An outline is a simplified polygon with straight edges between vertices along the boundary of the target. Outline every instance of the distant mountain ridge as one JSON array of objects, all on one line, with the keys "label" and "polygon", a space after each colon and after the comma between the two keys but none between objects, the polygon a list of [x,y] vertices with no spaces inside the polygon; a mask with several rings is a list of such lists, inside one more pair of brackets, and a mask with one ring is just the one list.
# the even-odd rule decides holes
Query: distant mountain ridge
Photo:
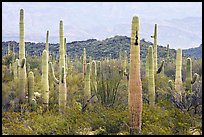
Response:
[{"label": "distant mountain ridge", "polygon": [[[88,59],[90,55],[93,59],[100,59],[103,57],[107,57],[118,58],[119,56],[119,51],[127,51],[128,56],[129,58],[130,44],[130,38],[126,36],[113,36],[115,37],[107,38],[104,40],[100,41],[96,39],[89,39],[85,41],[75,41],[66,44],[67,48],[67,53],[72,56],[70,57],[74,59],[74,56],[78,56],[78,57],[83,55],[83,49],[86,48]],[[40,56],[45,48],[45,43],[39,43],[25,42],[26,48],[27,53],[30,55],[35,55]],[[202,58],[202,43],[199,47],[187,49],[183,49],[183,56],[186,57],[191,57],[197,59]],[[140,53],[141,57],[141,59],[145,59],[146,58],[147,50],[148,47],[154,43],[146,41],[143,39],[140,40],[141,49]],[[59,43],[55,44],[50,43],[49,46],[50,53],[55,55],[59,54]],[[162,59],[166,57],[166,46],[164,46],[158,45],[158,57]],[[14,41],[10,41],[10,46],[12,51],[12,47],[14,46],[15,53],[17,53],[18,55],[19,46],[17,46],[20,44]],[[2,42],[2,55],[4,56],[6,53],[7,49],[8,41],[6,42]],[[170,58],[174,58],[175,60],[176,54],[176,50],[171,48],[171,44],[170,46]]]}]

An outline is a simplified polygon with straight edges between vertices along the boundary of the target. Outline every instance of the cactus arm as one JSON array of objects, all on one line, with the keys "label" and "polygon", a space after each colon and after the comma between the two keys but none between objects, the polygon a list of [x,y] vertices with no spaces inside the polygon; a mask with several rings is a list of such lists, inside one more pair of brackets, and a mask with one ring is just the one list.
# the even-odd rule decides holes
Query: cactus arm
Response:
[{"label": "cactus arm", "polygon": [[192,83],[193,85],[198,78],[199,76],[196,72],[193,76],[193,80],[192,78],[191,85]]},{"label": "cactus arm", "polygon": [[28,101],[31,106],[32,99],[34,98],[34,75],[32,71],[30,71],[28,75]]},{"label": "cactus arm", "polygon": [[174,86],[173,83],[173,82],[174,81],[170,80],[169,79],[168,84],[171,89],[172,90]]},{"label": "cactus arm", "polygon": [[55,77],[54,69],[52,63],[53,62],[49,62],[52,73],[52,77],[53,77],[55,83],[58,84],[59,84],[59,80]]},{"label": "cactus arm", "polygon": [[163,60],[161,65],[157,71],[157,74],[159,74],[162,70],[164,64],[164,60]]}]

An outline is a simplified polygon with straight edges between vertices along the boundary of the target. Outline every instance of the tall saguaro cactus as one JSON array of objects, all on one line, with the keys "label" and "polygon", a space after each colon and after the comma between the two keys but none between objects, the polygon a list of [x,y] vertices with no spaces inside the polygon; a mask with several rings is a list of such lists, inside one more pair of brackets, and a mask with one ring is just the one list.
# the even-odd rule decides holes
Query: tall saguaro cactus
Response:
[{"label": "tall saguaro cactus", "polygon": [[8,42],[8,49],[7,54],[10,55],[10,42]]},{"label": "tall saguaro cactus", "polygon": [[181,96],[182,86],[182,77],[181,73],[182,65],[182,51],[179,47],[179,49],[177,49],[176,60],[176,67],[175,82],[175,89],[177,93]]},{"label": "tall saguaro cactus", "polygon": [[24,11],[22,8],[20,11],[20,32],[19,49],[19,66],[20,64],[19,71],[19,78],[18,76],[19,80],[18,93],[17,95],[19,99],[19,103],[21,104],[23,103],[24,105],[25,101],[26,91],[25,92],[26,88],[26,67],[25,50],[24,33]]},{"label": "tall saguaro cactus", "polygon": [[64,45],[64,35],[63,22],[61,19],[60,24],[60,62],[59,60],[60,64],[60,76],[59,91],[59,108],[60,112],[64,112],[66,107],[67,96],[66,81],[65,63],[65,53],[64,48],[65,50]]},{"label": "tall saguaro cactus", "polygon": [[132,22],[132,32],[131,39],[130,58],[130,67],[129,82],[128,91],[129,89],[128,98],[129,115],[130,121],[130,134],[140,134],[141,132],[141,126],[142,102],[142,87],[140,73],[140,37],[139,18],[136,16],[134,16]]},{"label": "tall saguaro cactus", "polygon": [[31,70],[28,75],[28,102],[31,107],[31,108],[34,112],[36,109],[36,101],[34,97],[34,74]]},{"label": "tall saguaro cactus", "polygon": [[192,76],[192,62],[191,58],[187,58],[186,74],[186,90],[190,92],[191,94],[192,90],[192,84],[194,84],[198,77],[198,75],[196,72],[193,76],[193,79]]},{"label": "tall saguaro cactus", "polygon": [[167,44],[167,54],[166,58],[167,60],[167,64],[169,61],[169,44]]},{"label": "tall saguaro cactus", "polygon": [[45,49],[47,52],[48,58],[49,56],[49,45],[48,41],[49,35],[49,31],[47,31],[46,36],[46,45]]},{"label": "tall saguaro cactus", "polygon": [[49,87],[48,72],[48,55],[47,55],[48,53],[45,49],[42,54],[42,77],[41,81],[42,80],[41,82],[42,92],[43,105],[45,112],[48,108],[49,98]]},{"label": "tall saguaro cactus", "polygon": [[86,71],[88,71],[85,69],[87,68],[86,64],[87,66],[86,61],[86,49],[84,48],[83,61],[83,75],[86,75]]},{"label": "tall saguaro cactus", "polygon": [[91,85],[90,81],[91,83],[90,78],[91,74],[90,76],[91,70],[91,63],[87,63],[87,74],[86,72],[85,76],[84,85],[85,83],[84,88],[84,95],[85,101],[89,99],[91,96]]},{"label": "tall saguaro cactus", "polygon": [[154,38],[154,45],[153,49],[154,53],[153,51],[154,57],[154,73],[158,72],[157,71],[157,24],[155,24],[154,31],[154,35],[150,37]]},{"label": "tall saguaro cactus", "polygon": [[147,52],[146,60],[146,64],[145,68],[146,66],[145,76],[148,81],[149,75],[149,52]]},{"label": "tall saguaro cactus", "polygon": [[54,71],[51,61],[50,63],[50,67],[52,70],[52,75],[55,83],[58,84],[59,84],[59,111],[60,113],[64,113],[66,108],[67,100],[67,96],[66,79],[65,62],[65,54],[64,49],[65,51],[64,45],[65,47],[64,42],[64,35],[63,22],[61,19],[60,21],[59,33],[60,37],[60,53],[59,68],[60,72],[59,81],[55,76]]},{"label": "tall saguaro cactus", "polygon": [[154,65],[153,54],[153,50],[151,45],[148,50],[148,52],[149,58],[148,56],[149,64],[148,62],[149,66],[149,75],[148,82],[149,96],[149,103],[151,107],[153,107],[155,103],[155,85],[154,70]]},{"label": "tall saguaro cactus", "polygon": [[124,75],[127,71],[127,51],[124,51],[124,56],[123,69],[124,73],[123,74],[124,77]]}]

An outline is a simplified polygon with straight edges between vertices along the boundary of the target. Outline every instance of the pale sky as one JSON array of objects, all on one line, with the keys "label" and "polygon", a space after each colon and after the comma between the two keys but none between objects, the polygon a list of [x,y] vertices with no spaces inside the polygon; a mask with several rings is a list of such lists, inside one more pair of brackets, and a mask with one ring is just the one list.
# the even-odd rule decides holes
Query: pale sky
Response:
[{"label": "pale sky", "polygon": [[[168,43],[176,48],[180,46],[182,48],[195,47],[202,43],[202,3],[200,2],[134,2],[58,2],[2,2],[2,41],[12,40],[19,41],[19,20],[20,8],[24,9],[25,37],[25,41],[45,42],[46,31],[50,30],[50,43],[59,43],[59,23],[62,19],[64,23],[64,34],[67,39],[67,42],[78,40],[85,40],[95,38],[100,40],[117,35],[127,36],[130,37],[132,17],[136,15],[140,17],[141,34],[141,38],[145,38],[146,40],[151,41],[150,36],[153,32],[154,23],[158,23],[158,44],[162,44],[166,45]],[[175,30],[175,38],[173,35],[173,31],[169,34],[169,30]],[[192,20],[192,29],[189,25]],[[163,35],[169,35],[169,39],[166,37]],[[182,41],[185,43],[178,43]]]}]

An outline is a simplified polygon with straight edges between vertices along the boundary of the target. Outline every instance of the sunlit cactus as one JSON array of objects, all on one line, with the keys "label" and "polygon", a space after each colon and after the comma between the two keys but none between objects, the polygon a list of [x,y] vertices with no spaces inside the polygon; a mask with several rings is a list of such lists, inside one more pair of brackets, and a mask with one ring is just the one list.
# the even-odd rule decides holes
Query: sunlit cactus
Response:
[{"label": "sunlit cactus", "polygon": [[86,64],[87,66],[86,61],[86,49],[84,48],[83,61],[83,75],[86,75],[86,71],[88,71],[85,69],[87,68]]},{"label": "sunlit cactus", "polygon": [[123,69],[123,73],[124,71],[123,76],[126,76],[124,74],[128,73],[127,72],[127,53],[128,52],[124,51],[124,56]]},{"label": "sunlit cactus", "polygon": [[91,83],[90,79],[91,67],[91,63],[87,63],[86,67],[87,65],[87,71],[85,75],[84,82],[84,97],[85,101],[89,99],[91,96]]},{"label": "sunlit cactus", "polygon": [[182,82],[182,77],[181,73],[182,65],[182,51],[179,47],[179,49],[177,49],[176,60],[176,67],[175,82],[175,90],[181,97],[182,85],[183,87]]},{"label": "sunlit cactus", "polygon": [[153,53],[154,55],[154,73],[158,72],[157,71],[157,24],[155,24],[154,31],[154,35],[150,37],[154,39]]},{"label": "sunlit cactus", "polygon": [[169,44],[167,44],[167,50],[166,54],[167,52],[166,56],[167,64],[169,61]]},{"label": "sunlit cactus", "polygon": [[[49,35],[49,31],[47,31],[46,36],[46,44],[45,49],[47,52],[48,58],[49,56],[49,45],[48,41]],[[48,59],[49,61],[49,58]]]},{"label": "sunlit cactus", "polygon": [[20,11],[20,33],[19,50],[19,66],[20,64],[19,71],[19,86],[17,95],[19,99],[19,103],[22,104],[26,103],[25,102],[26,92],[26,67],[25,50],[24,33],[24,12],[22,8]]},{"label": "sunlit cactus", "polygon": [[10,42],[8,42],[8,43],[7,55],[10,55],[11,51],[10,53]]},{"label": "sunlit cactus", "polygon": [[149,99],[149,103],[151,107],[153,107],[155,103],[155,85],[154,70],[154,66],[153,53],[153,49],[151,45],[148,50],[148,52],[149,58],[148,56],[149,64],[149,74],[148,83]]},{"label": "sunlit cactus", "polygon": [[186,73],[186,90],[190,92],[191,94],[192,90],[192,84],[196,83],[194,82],[198,79],[198,75],[199,74],[195,73],[192,79],[192,62],[191,58],[187,58]]},{"label": "sunlit cactus", "polygon": [[49,87],[48,72],[48,55],[47,55],[48,53],[45,49],[42,54],[42,76],[41,83],[42,91],[43,107],[45,111],[48,109],[49,99]]},{"label": "sunlit cactus", "polygon": [[129,110],[130,126],[130,134],[139,134],[141,133],[141,129],[142,117],[141,118],[142,110],[142,86],[140,74],[140,34],[139,29],[140,31],[139,24],[139,18],[136,16],[134,16],[132,22],[132,32],[131,39],[130,58],[130,67],[129,82],[128,91],[129,89],[128,96],[128,106]]},{"label": "sunlit cactus", "polygon": [[145,69],[146,67],[145,76],[148,81],[149,75],[149,57],[148,53],[150,52],[147,52],[146,60],[146,64]]},{"label": "sunlit cactus", "polygon": [[31,70],[28,75],[28,102],[30,107],[31,105],[31,109],[34,110],[35,110],[36,106],[36,101],[33,102],[34,96],[34,74]]}]

